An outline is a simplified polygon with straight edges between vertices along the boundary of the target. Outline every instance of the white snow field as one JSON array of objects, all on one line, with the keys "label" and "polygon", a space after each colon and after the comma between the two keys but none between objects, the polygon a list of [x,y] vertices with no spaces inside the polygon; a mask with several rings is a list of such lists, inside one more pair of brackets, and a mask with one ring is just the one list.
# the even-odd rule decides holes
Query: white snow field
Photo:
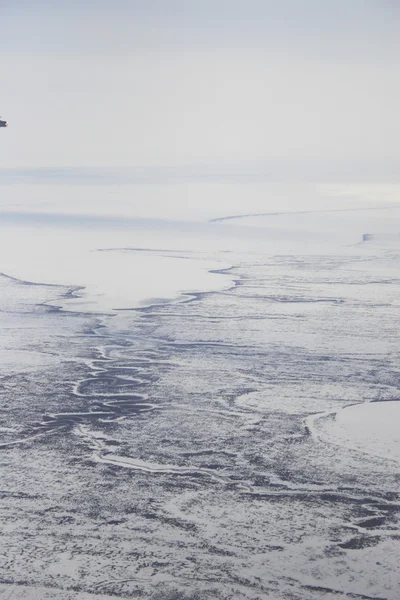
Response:
[{"label": "white snow field", "polygon": [[359,452],[393,461],[400,462],[400,401],[386,401],[360,404],[347,407],[335,414],[333,419],[321,419],[322,423],[317,425],[317,435],[333,444]]},{"label": "white snow field", "polygon": [[[379,188],[331,189],[314,189],[313,201],[306,204],[307,189],[300,190],[306,212],[294,214],[296,190],[272,190],[202,185],[190,190],[178,186],[106,187],[43,185],[1,186],[0,258],[0,600],[99,600],[125,598],[180,600],[398,600],[400,593],[399,471],[400,277],[399,208],[382,206],[394,202],[392,188],[374,203]],[[212,222],[208,219],[237,215],[247,193],[246,213],[264,214]],[[172,202],[156,214],[154,198],[163,193]],[[187,208],[188,197],[204,201],[194,213]]]}]

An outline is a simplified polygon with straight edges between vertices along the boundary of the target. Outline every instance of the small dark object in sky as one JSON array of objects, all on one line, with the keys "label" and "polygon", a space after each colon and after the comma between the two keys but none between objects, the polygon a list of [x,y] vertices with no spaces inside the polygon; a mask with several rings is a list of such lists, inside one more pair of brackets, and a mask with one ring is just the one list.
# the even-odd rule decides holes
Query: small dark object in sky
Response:
[{"label": "small dark object in sky", "polygon": [[8,126],[8,122],[4,120],[3,121],[0,117],[0,127],[6,127]]}]

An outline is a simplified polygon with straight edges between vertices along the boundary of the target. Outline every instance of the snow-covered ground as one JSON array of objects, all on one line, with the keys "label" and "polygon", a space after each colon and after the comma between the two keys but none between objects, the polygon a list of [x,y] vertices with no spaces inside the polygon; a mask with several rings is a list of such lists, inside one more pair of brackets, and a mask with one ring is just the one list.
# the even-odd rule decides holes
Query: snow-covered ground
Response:
[{"label": "snow-covered ground", "polygon": [[[332,213],[333,203],[302,203],[309,212],[246,217],[210,223],[208,219],[236,215],[246,192],[250,195],[243,213],[294,211],[295,189],[265,203],[263,191],[200,185],[189,196],[202,203],[194,213],[187,205],[188,190],[147,185],[135,190],[148,204],[131,200],[135,185],[123,190],[116,186],[104,187],[97,205],[93,186],[15,186],[2,186],[0,240],[0,372],[1,525],[0,598],[79,600],[114,598],[189,598],[198,590],[201,598],[327,600],[352,597],[397,600],[400,590],[397,566],[399,557],[399,375],[400,245],[396,237],[399,208],[359,210],[372,203],[376,189],[329,190],[341,198],[336,207],[355,210]],[[156,215],[154,198],[160,193],[169,195],[172,203]],[[379,234],[363,244],[363,233]],[[393,203],[393,189],[385,192]]]},{"label": "snow-covered ground", "polygon": [[330,419],[321,419],[316,425],[316,434],[323,440],[344,448],[393,461],[400,463],[400,400],[391,401],[367,403],[350,406],[342,409]]}]

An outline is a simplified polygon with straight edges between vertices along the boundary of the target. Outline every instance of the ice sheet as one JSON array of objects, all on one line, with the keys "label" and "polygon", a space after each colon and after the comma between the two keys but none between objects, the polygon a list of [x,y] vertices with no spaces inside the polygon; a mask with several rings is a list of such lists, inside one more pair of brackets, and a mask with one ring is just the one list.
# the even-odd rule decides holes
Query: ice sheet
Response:
[{"label": "ice sheet", "polygon": [[320,439],[339,446],[374,456],[394,461],[400,462],[400,401],[364,403],[347,407],[341,410],[331,418],[315,420],[316,431]]},{"label": "ice sheet", "polygon": [[31,226],[14,224],[1,229],[0,241],[1,267],[3,272],[23,281],[71,286],[75,289],[73,295],[57,302],[69,310],[100,313],[132,308],[174,299],[183,293],[222,289],[230,284],[229,276],[222,276],[209,271],[227,268],[230,263],[207,256],[198,256],[182,255],[178,252],[167,252],[174,240],[173,234],[166,235],[156,226],[132,232],[113,228],[53,227],[49,225]]}]

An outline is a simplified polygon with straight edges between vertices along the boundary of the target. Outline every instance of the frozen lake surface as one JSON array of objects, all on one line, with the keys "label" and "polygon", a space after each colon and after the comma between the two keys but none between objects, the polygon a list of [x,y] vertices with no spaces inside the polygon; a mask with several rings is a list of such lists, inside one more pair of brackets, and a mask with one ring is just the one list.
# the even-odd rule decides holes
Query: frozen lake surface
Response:
[{"label": "frozen lake surface", "polygon": [[[196,221],[188,222],[176,203],[172,221],[155,219],[154,214],[131,210],[125,219],[127,200],[115,205],[114,217],[107,218],[106,204],[87,204],[78,218],[77,200],[65,215],[51,198],[57,195],[57,186],[48,187],[42,205],[23,200],[19,212],[11,211],[3,200],[0,234],[0,435],[1,464],[0,517],[1,528],[0,598],[75,600],[126,598],[190,598],[198,590],[200,598],[296,600],[380,599],[397,600],[400,593],[399,473],[400,243],[395,236],[400,209],[361,211],[328,213],[280,214],[209,223],[208,219],[232,215],[238,211],[219,212],[210,199]],[[250,212],[261,212],[261,191]],[[85,198],[85,187],[76,186],[73,193]],[[364,232],[377,235],[362,243]]]}]

